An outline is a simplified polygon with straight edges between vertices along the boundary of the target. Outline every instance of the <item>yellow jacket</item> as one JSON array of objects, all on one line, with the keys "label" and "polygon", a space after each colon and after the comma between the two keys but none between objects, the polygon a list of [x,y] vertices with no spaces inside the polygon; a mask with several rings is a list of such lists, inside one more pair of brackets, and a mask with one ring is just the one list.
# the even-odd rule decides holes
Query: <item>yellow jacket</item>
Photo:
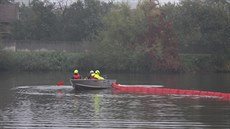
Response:
[{"label": "yellow jacket", "polygon": [[103,80],[105,79],[98,74],[94,74],[94,78],[99,80]]}]

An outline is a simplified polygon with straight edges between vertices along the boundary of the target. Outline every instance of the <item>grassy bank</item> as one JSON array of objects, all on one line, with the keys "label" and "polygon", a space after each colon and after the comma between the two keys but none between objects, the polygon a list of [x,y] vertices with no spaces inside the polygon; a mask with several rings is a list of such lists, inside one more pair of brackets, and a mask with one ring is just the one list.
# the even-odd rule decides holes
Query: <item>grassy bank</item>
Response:
[{"label": "grassy bank", "polygon": [[230,56],[218,55],[219,56],[207,54],[180,54],[181,63],[183,68],[183,71],[188,72],[230,72]]},{"label": "grassy bank", "polygon": [[[116,63],[111,63],[111,60],[107,60],[105,59],[102,61],[88,55],[84,55],[79,53],[74,53],[52,52],[10,52],[0,51],[0,70],[8,70],[31,71],[71,71],[76,68],[83,70],[96,69],[102,69],[106,71],[115,71],[136,72],[140,72],[147,69],[143,66],[146,66],[147,61],[136,61],[139,59],[132,59],[137,63],[130,62],[130,59],[125,59],[125,57],[122,57],[123,62],[116,60],[112,61]],[[230,72],[230,58],[226,56],[218,56],[218,57],[206,54],[180,54],[181,64],[181,72]]]},{"label": "grassy bank", "polygon": [[60,71],[65,71],[75,69],[78,62],[78,58],[79,60],[81,56],[81,54],[68,53],[56,52],[10,52],[4,52],[4,57],[0,64],[0,69],[7,70],[12,70],[31,71],[55,71],[53,70]]}]

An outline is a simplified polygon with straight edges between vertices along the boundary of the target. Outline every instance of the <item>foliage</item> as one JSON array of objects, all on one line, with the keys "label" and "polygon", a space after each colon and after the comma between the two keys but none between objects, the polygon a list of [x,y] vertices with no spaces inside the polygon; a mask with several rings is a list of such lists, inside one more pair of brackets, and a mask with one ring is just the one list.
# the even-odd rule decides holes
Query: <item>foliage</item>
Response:
[{"label": "foliage", "polygon": [[73,70],[75,67],[76,69],[76,64],[78,64],[78,61],[81,57],[81,55],[76,53],[77,54],[69,53],[50,52],[35,52],[31,53],[25,52],[17,52],[17,54],[13,54],[13,59],[12,57],[13,63],[12,61],[13,69],[15,69],[27,71],[45,71],[49,70],[62,71]]},{"label": "foliage", "polygon": [[7,51],[6,53],[3,49],[1,35],[0,33],[0,70],[6,70],[7,68],[8,65],[9,67],[9,61],[10,63],[9,56],[7,56]]},{"label": "foliage", "polygon": [[0,4],[7,4],[14,1],[15,0],[0,0]]},{"label": "foliage", "polygon": [[212,61],[213,57],[211,55],[207,54],[181,54],[180,56],[182,61],[183,71],[188,72],[194,72],[207,71],[212,72],[210,71],[215,71],[214,68],[213,64],[212,66]]},{"label": "foliage", "polygon": [[12,66],[12,61],[10,53],[5,51],[0,48],[0,70],[10,70],[11,66]]},{"label": "foliage", "polygon": [[150,48],[150,51],[148,51],[150,58],[151,61],[152,59],[154,63],[156,68],[161,70],[162,71],[168,71],[168,70],[172,71],[176,71],[180,69],[178,51],[178,43],[172,27],[170,22],[166,20],[166,19],[159,9],[157,4],[153,2],[147,3],[149,2],[145,2],[144,4],[140,6],[144,11],[145,17],[147,24],[146,32],[145,32],[143,36],[144,38],[144,42],[147,43],[147,48]]},{"label": "foliage", "polygon": [[47,1],[42,2],[42,1],[37,0],[33,0],[30,6],[27,6],[23,5],[20,9],[20,19],[16,24],[14,32],[14,35],[16,39],[31,39],[44,40],[48,40],[54,36],[56,32],[55,23],[56,19],[57,19],[53,11],[54,9],[54,4],[51,3]]},{"label": "foliage", "polygon": [[[104,71],[135,72],[150,72],[148,71],[143,71],[146,66],[142,64],[148,64],[148,62],[141,62],[145,60],[145,55],[140,54],[129,56],[129,58],[123,57],[124,58],[123,62],[116,63],[116,59],[110,59],[114,63],[106,64],[103,63],[108,61],[108,59],[103,60],[105,61],[100,62],[96,59],[90,55],[86,56],[78,53],[69,53],[47,52],[18,52],[12,53],[4,51],[0,51],[0,70],[11,70],[34,71],[71,71],[77,68],[83,71],[87,71],[91,69],[99,69]],[[226,55],[226,56],[221,58],[213,56],[209,54],[180,54],[182,71],[187,72],[230,72],[230,57]],[[115,65],[119,65],[116,68]],[[118,59],[121,60],[123,59]]]},{"label": "foliage", "polygon": [[175,5],[176,4],[167,4],[162,7],[163,12],[167,15],[168,19],[172,21],[174,26],[174,29],[177,33],[181,48],[187,47],[191,47],[195,45],[198,46],[205,46],[206,51],[213,54],[225,54],[230,52],[228,48],[229,48],[230,38],[230,3],[225,0],[182,0],[179,4]]},{"label": "foliage", "polygon": [[[135,9],[131,9],[127,3],[115,4],[111,2],[106,3],[95,0],[78,0],[70,4],[52,3],[48,1],[37,0],[33,0],[30,6],[21,5],[20,10],[20,20],[15,23],[13,37],[18,40],[61,40],[82,41],[86,40],[91,41],[91,48],[89,52],[79,56],[60,53],[32,53],[31,55],[26,53],[19,53],[10,55],[0,50],[0,54],[1,58],[0,67],[5,69],[12,65],[17,69],[26,70],[69,70],[76,64],[83,69],[97,69],[97,68],[114,71],[128,71],[136,72],[145,71],[149,72],[154,71],[200,71],[229,71],[230,67],[229,59],[230,49],[230,3],[226,0],[182,0],[177,4],[168,3],[162,6],[158,5],[157,1],[141,0]],[[193,51],[192,55],[185,54],[179,57],[178,52],[189,53],[187,50]],[[200,54],[198,56],[198,49],[201,49]]]},{"label": "foliage", "polygon": [[160,12],[159,8],[155,2],[143,1],[145,2],[140,2],[136,9],[132,9],[125,3],[118,5],[112,9],[110,13],[104,17],[105,30],[101,32],[100,39],[100,43],[96,53],[96,58],[105,64],[105,67],[115,66],[119,71],[129,70],[134,71],[158,71],[156,70],[165,71],[176,71],[180,68],[179,63],[179,57],[177,54],[177,43],[175,39],[171,25],[166,21],[164,17]]},{"label": "foliage", "polygon": [[52,3],[46,0],[46,1],[37,0],[33,0],[29,6],[22,5],[20,8],[20,20],[16,22],[14,29],[14,39],[46,40],[66,40],[77,41],[90,40],[96,37],[101,28],[102,28],[101,17],[106,14],[106,13],[112,5],[111,1],[110,3],[101,2],[94,0],[78,0],[70,5],[65,6],[61,4]]},{"label": "foliage", "polygon": [[223,56],[221,57],[209,54],[180,54],[181,61],[182,63],[184,73],[185,72],[230,72],[230,64],[229,59],[230,61],[230,56],[228,55]]}]

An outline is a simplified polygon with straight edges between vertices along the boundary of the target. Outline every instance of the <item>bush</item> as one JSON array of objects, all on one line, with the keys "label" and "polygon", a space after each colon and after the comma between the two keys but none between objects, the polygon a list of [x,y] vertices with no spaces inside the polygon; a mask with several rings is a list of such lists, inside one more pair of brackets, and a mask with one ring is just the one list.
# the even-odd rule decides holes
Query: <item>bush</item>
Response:
[{"label": "bush", "polygon": [[0,70],[9,70],[10,69],[12,65],[11,54],[10,53],[5,51],[0,48]]},{"label": "bush", "polygon": [[15,69],[29,71],[36,71],[55,70],[61,71],[66,70],[71,70],[77,67],[76,66],[76,65],[80,57],[80,54],[67,53],[57,52],[29,52],[31,53],[25,52],[17,52],[17,54],[13,54],[13,64]]},{"label": "bush", "polygon": [[229,64],[230,58],[226,56],[219,56],[207,54],[182,54],[180,55],[183,68],[183,71],[188,72],[229,72]]},{"label": "bush", "polygon": [[9,52],[0,50],[0,70],[10,70],[33,71],[71,71],[77,68],[82,70],[99,69],[104,71],[121,72],[139,72],[137,73],[144,72],[183,72],[230,72],[230,56],[215,56],[207,54],[181,54],[180,57],[182,69],[179,71],[172,71],[165,69],[164,70],[160,69],[153,64],[149,63],[148,55],[140,52],[123,52],[123,54],[119,53],[112,53],[92,55],[96,53],[86,54],[73,53],[53,52]]}]

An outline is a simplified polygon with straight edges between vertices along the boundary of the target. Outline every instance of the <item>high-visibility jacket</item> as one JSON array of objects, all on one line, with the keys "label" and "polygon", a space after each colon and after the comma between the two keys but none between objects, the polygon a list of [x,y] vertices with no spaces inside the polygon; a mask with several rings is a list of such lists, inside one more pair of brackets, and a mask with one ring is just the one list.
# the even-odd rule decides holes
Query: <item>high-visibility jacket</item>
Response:
[{"label": "high-visibility jacket", "polygon": [[95,73],[94,78],[99,80],[103,80],[105,79],[98,74],[96,74]]},{"label": "high-visibility jacket", "polygon": [[93,74],[89,74],[87,78],[90,79],[96,79],[94,77],[95,73],[91,73]]}]

